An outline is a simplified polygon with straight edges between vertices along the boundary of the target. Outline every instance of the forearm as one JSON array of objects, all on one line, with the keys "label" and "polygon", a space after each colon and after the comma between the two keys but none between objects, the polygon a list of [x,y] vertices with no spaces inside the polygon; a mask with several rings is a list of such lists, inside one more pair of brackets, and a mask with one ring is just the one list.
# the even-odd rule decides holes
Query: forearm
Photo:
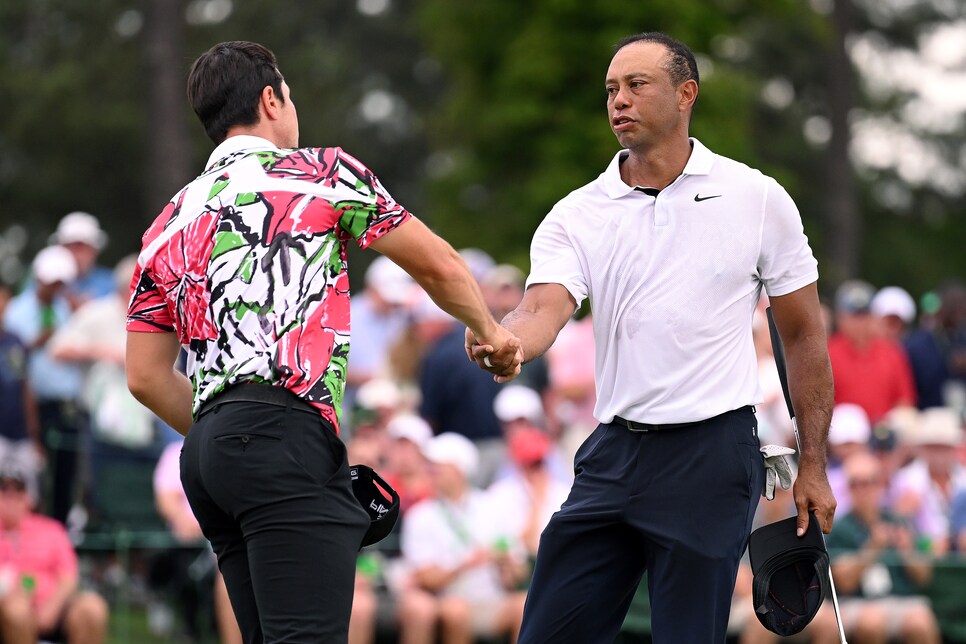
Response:
[{"label": "forearm", "polygon": [[803,468],[813,466],[824,471],[826,463],[826,447],[831,415],[834,404],[833,378],[827,351],[827,342],[824,334],[806,335],[786,344],[786,354],[790,393],[796,416],[800,442],[800,457]]},{"label": "forearm", "polygon": [[487,342],[500,330],[488,309],[479,287],[464,261],[448,242],[433,233],[419,219],[414,218],[372,242],[370,247],[386,256],[412,276],[440,308],[463,323],[482,341]]},{"label": "forearm", "polygon": [[174,333],[128,332],[126,370],[129,389],[137,399],[160,418],[181,434],[186,435],[193,421],[192,414],[193,389],[187,377],[173,367],[181,347]]},{"label": "forearm", "polygon": [[566,324],[576,309],[576,303],[571,295],[561,284],[534,284],[528,288],[520,304],[503,318],[501,324],[521,341],[525,361],[530,361],[544,354],[552,345],[560,331]]},{"label": "forearm", "polygon": [[550,325],[539,315],[530,311],[516,309],[507,314],[503,319],[501,323],[508,331],[520,339],[525,363],[545,354],[556,339],[559,329]]},{"label": "forearm", "polygon": [[907,575],[914,584],[921,588],[925,587],[931,582],[933,568],[931,564],[923,555],[913,552],[907,552],[900,555],[902,559],[905,571]]},{"label": "forearm", "polygon": [[447,569],[437,566],[430,566],[415,571],[413,579],[417,586],[422,589],[431,592],[438,592],[445,588],[455,580],[463,570],[462,565],[452,569]]},{"label": "forearm", "polygon": [[483,342],[488,342],[493,336],[497,325],[488,308],[479,287],[462,258],[448,244],[444,243],[437,248],[437,261],[431,270],[417,271],[412,273],[413,277],[439,307],[464,324]]},{"label": "forearm", "polygon": [[124,351],[109,345],[90,345],[82,347],[60,346],[54,349],[52,353],[54,358],[58,360],[70,362],[86,362],[109,361],[123,364],[124,360]]},{"label": "forearm", "polygon": [[816,284],[812,283],[788,294],[771,298],[771,307],[776,327],[780,334],[786,360],[788,386],[799,432],[801,468],[819,470],[824,478],[827,438],[834,401],[833,380],[824,321],[822,317]]},{"label": "forearm", "polygon": [[173,368],[166,370],[160,368],[158,374],[146,382],[139,382],[132,386],[129,378],[129,385],[135,398],[162,420],[181,434],[186,435],[193,421],[192,411],[193,389],[187,377]]}]

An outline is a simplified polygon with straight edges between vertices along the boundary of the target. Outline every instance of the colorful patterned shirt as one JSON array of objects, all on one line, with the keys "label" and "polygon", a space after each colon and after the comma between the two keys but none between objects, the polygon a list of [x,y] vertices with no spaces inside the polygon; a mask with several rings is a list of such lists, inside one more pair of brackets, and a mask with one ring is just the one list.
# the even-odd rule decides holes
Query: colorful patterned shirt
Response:
[{"label": "colorful patterned shirt", "polygon": [[349,350],[350,314],[346,250],[350,239],[363,248],[412,217],[390,195],[366,167],[339,148],[278,149],[268,140],[246,135],[227,138],[212,154],[206,171],[176,195],[146,232],[132,284],[133,292],[128,313],[128,332],[176,332],[187,353],[187,372],[194,389],[193,411],[229,385],[240,382],[265,382],[284,386],[317,407],[338,432]]}]

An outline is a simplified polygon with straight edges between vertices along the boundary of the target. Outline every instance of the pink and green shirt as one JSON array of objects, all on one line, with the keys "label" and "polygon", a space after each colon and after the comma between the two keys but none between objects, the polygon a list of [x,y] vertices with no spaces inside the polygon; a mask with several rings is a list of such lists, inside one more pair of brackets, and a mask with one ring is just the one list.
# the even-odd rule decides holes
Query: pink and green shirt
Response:
[{"label": "pink and green shirt", "polygon": [[313,405],[338,431],[349,350],[350,314],[346,248],[351,240],[363,248],[411,218],[363,164],[339,148],[279,149],[266,140],[248,135],[227,138],[212,154],[207,171],[177,193],[143,236],[143,245],[133,279],[127,329],[136,332],[176,332],[187,353],[187,373],[194,387],[194,410],[229,385],[245,381],[273,383],[289,389]]}]

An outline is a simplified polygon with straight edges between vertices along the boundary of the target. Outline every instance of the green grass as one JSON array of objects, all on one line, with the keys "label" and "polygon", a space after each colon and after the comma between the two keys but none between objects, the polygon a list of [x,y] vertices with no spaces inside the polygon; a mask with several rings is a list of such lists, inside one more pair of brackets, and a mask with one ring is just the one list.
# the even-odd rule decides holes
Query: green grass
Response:
[{"label": "green grass", "polygon": [[210,632],[206,637],[196,640],[192,640],[178,633],[177,625],[174,633],[163,637],[153,634],[148,626],[147,610],[142,606],[130,606],[120,610],[112,606],[107,644],[166,644],[188,642],[190,641],[194,644],[217,644],[218,640],[216,634]]}]

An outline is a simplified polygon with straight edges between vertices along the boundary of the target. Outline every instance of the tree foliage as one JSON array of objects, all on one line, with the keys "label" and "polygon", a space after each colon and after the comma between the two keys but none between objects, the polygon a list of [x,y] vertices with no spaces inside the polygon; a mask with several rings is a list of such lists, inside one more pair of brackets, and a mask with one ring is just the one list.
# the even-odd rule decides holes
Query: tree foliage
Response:
[{"label": "tree foliage", "polygon": [[[673,3],[591,3],[569,0],[454,2],[447,0],[401,0],[272,4],[226,0],[36,0],[0,4],[0,82],[7,98],[0,121],[0,235],[15,222],[31,234],[22,259],[29,261],[64,213],[81,208],[97,215],[113,238],[103,260],[110,262],[138,248],[139,236],[170,194],[200,170],[212,147],[183,99],[160,101],[157,88],[182,85],[192,59],[220,40],[247,39],[263,42],[276,52],[299,112],[303,145],[340,145],[369,165],[398,199],[459,247],[476,246],[526,269],[529,239],[540,220],[558,199],[599,175],[617,149],[604,108],[603,78],[615,41],[634,31],[662,30],[690,44],[698,55],[703,82],[691,132],[712,149],[756,167],[778,179],[795,198],[823,267],[837,266],[828,256],[847,249],[856,266],[839,271],[862,274],[878,284],[894,282],[920,293],[944,277],[966,273],[960,246],[966,224],[962,194],[910,178],[910,173],[887,163],[859,165],[854,193],[843,192],[860,216],[854,239],[838,245],[844,212],[830,197],[834,182],[827,132],[836,121],[831,79],[836,44],[880,43],[885,51],[915,51],[942,20],[963,16],[962,4],[943,0],[810,0],[683,0]],[[966,134],[963,116],[931,129],[907,118],[917,99],[904,85],[885,92],[863,76],[850,91],[855,109],[846,108],[852,123],[887,117],[954,167],[962,157]],[[823,9],[847,1],[855,16],[850,32],[841,34]],[[183,20],[176,30],[163,20]]]}]

